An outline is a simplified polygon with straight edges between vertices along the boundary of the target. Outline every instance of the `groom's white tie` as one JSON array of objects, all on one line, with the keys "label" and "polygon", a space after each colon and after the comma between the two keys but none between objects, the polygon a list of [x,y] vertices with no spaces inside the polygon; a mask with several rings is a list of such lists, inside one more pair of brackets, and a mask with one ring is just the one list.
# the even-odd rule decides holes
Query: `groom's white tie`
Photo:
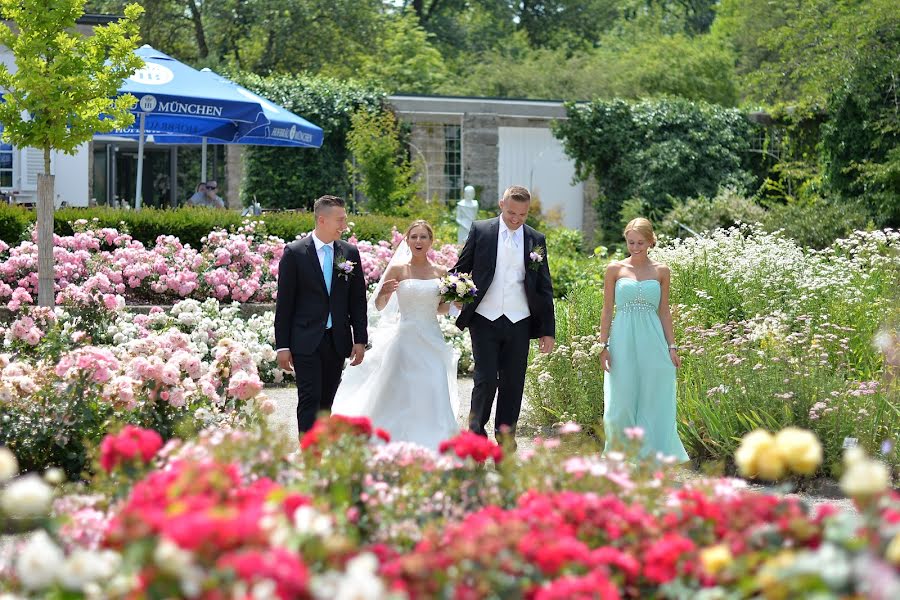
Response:
[{"label": "groom's white tie", "polygon": [[513,232],[506,230],[505,232],[504,245],[506,249],[511,249],[515,247],[515,242]]}]

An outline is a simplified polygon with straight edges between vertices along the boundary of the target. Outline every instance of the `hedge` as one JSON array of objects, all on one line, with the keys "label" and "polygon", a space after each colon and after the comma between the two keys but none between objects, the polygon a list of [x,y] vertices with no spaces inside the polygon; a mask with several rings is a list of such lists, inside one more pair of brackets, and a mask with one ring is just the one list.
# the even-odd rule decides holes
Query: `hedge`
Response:
[{"label": "hedge", "polygon": [[323,146],[318,149],[305,149],[251,146],[246,148],[244,176],[242,182],[241,196],[245,205],[249,205],[255,197],[265,208],[310,209],[314,200],[324,191],[344,197],[352,197],[352,186],[345,164],[350,158],[346,139],[351,126],[351,115],[361,107],[376,112],[385,109],[385,92],[370,85],[324,77],[307,75],[274,75],[267,77],[244,73],[235,75],[237,82],[322,127],[324,134]]},{"label": "hedge", "polygon": [[[146,208],[140,211],[99,208],[67,208],[56,211],[54,229],[58,235],[72,235],[71,222],[80,219],[97,219],[102,227],[121,228],[121,222],[132,236],[146,245],[153,245],[158,236],[171,235],[178,237],[181,242],[196,248],[200,247],[202,238],[215,228],[236,228],[247,218],[235,212],[209,209],[185,208],[163,210]],[[278,212],[253,218],[264,221],[269,234],[288,240],[300,233],[310,231],[313,227],[313,215],[308,212]],[[379,215],[351,215],[349,220],[354,223],[353,232],[359,239],[372,240],[390,239],[392,227],[403,227],[414,219]],[[10,245],[16,244],[23,239],[30,224],[35,221],[36,213],[19,207],[0,205],[0,239]]]}]

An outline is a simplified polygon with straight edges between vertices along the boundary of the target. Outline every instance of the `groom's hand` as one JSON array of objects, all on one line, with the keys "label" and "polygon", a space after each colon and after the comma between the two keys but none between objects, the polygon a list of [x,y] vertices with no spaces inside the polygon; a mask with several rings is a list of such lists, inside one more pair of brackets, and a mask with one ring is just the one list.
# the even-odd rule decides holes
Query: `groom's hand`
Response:
[{"label": "groom's hand", "polygon": [[352,350],[350,358],[351,358],[350,366],[356,366],[360,364],[363,360],[366,349],[364,344],[354,344]]},{"label": "groom's hand", "polygon": [[551,336],[542,336],[539,340],[539,348],[541,353],[546,354],[550,353],[553,349],[555,345],[555,338]]},{"label": "groom's hand", "polygon": [[283,370],[287,372],[293,372],[293,366],[292,355],[290,350],[282,350],[278,352],[276,358],[278,367]]}]

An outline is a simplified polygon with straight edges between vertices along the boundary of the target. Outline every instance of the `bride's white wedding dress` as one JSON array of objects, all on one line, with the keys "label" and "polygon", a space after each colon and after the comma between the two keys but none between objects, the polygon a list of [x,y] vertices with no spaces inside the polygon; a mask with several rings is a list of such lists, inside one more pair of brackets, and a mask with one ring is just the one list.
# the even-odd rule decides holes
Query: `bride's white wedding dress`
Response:
[{"label": "bride's white wedding dress", "polygon": [[359,366],[346,368],[332,408],[332,414],[369,417],[374,425],[389,432],[393,441],[408,441],[436,450],[441,441],[453,437],[459,431],[455,414],[458,355],[445,341],[437,319],[437,308],[440,302],[438,279],[406,279],[401,281],[395,293],[399,308],[399,322],[386,327],[378,326],[370,336],[372,346]]}]

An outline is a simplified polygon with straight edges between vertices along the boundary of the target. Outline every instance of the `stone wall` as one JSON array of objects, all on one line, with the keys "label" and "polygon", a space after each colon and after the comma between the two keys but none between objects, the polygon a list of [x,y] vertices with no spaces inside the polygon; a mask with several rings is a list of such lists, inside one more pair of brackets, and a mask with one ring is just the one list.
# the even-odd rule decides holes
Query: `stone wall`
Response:
[{"label": "stone wall", "polygon": [[462,136],[463,170],[463,179],[465,184],[475,186],[477,191],[476,198],[482,207],[494,205],[499,197],[499,191],[497,187],[497,176],[499,165],[499,147],[498,116],[489,114],[464,114]]}]

